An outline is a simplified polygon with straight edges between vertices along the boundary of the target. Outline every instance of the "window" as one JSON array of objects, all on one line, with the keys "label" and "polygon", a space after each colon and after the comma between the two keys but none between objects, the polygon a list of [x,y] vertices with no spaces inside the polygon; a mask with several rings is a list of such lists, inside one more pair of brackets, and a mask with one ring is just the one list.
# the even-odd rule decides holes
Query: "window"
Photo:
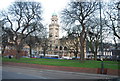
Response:
[{"label": "window", "polygon": [[50,30],[54,29],[52,28],[48,29]]},{"label": "window", "polygon": [[65,45],[64,50],[67,50],[67,47]]},{"label": "window", "polygon": [[58,35],[54,36],[57,37],[58,37]]},{"label": "window", "polygon": [[56,46],[55,49],[58,49],[58,46]]},{"label": "window", "polygon": [[60,50],[62,50],[62,46],[60,46]]},{"label": "window", "polygon": [[52,37],[52,34],[50,34],[49,37]]},{"label": "window", "polygon": [[54,28],[57,30],[58,30],[58,28]]}]

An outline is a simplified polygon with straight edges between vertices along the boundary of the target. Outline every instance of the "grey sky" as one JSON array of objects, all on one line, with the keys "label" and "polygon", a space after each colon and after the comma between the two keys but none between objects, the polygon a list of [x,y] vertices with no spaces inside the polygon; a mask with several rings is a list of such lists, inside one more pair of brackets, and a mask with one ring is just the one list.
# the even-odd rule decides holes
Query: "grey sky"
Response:
[{"label": "grey sky", "polygon": [[[21,1],[34,1],[41,2],[43,10],[43,24],[48,27],[51,21],[52,20],[50,20],[53,13],[55,12],[58,16],[59,22],[58,20],[60,27],[60,38],[66,34],[64,30],[63,32],[61,27],[60,20],[61,22],[60,17],[61,10],[65,8],[66,6],[67,8],[67,3],[71,0],[18,0]],[[2,0],[2,2],[0,2],[0,10],[5,9],[13,2],[16,0]],[[111,0],[102,0],[107,2]],[[79,1],[81,0],[77,0]]]},{"label": "grey sky", "polygon": [[[43,21],[42,21],[44,24],[45,25],[48,27],[49,23],[50,25],[51,20],[50,20],[53,13],[55,12],[58,16],[59,21],[58,21],[60,25],[60,21],[61,21],[60,18],[60,14],[61,10],[65,8],[67,4],[68,1],[71,1],[69,0],[18,0],[21,1],[34,1],[41,2],[43,10]],[[0,2],[0,10],[2,10],[8,8],[9,5],[13,3],[12,2],[16,1],[14,0],[2,0],[4,1]],[[60,37],[62,37],[62,34],[61,33],[63,33],[61,30],[61,26],[60,26]]]}]

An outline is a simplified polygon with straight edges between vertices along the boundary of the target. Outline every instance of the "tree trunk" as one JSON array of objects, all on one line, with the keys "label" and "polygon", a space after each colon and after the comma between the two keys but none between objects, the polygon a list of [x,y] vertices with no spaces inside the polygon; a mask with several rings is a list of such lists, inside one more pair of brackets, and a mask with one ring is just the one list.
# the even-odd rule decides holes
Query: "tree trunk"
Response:
[{"label": "tree trunk", "polygon": [[20,58],[20,52],[21,51],[17,50],[16,57],[17,60],[21,59]]},{"label": "tree trunk", "polygon": [[29,45],[30,49],[29,48],[30,58],[32,58],[32,50],[31,45]]},{"label": "tree trunk", "polygon": [[77,53],[75,53],[75,59],[77,59]]},{"label": "tree trunk", "polygon": [[76,51],[74,51],[75,59],[77,59],[77,56],[78,52]]},{"label": "tree trunk", "polygon": [[118,49],[117,43],[115,37],[114,37],[115,49]]},{"label": "tree trunk", "polygon": [[46,49],[43,50],[44,57],[45,57],[46,51]]},{"label": "tree trunk", "polygon": [[82,33],[80,37],[80,46],[81,44],[80,49],[80,60],[83,61],[84,59],[84,43],[83,32],[80,33]]},{"label": "tree trunk", "polygon": [[15,42],[16,52],[16,59],[18,59],[18,61],[21,57],[20,52],[21,52],[21,48],[20,44],[16,43]]},{"label": "tree trunk", "polygon": [[6,46],[3,46],[2,52],[2,56],[3,56]]},{"label": "tree trunk", "polygon": [[84,45],[86,36],[85,31],[85,27],[83,22],[81,23],[82,27],[82,32],[80,34],[80,46],[81,44],[80,49],[80,60],[82,61],[86,60],[84,58],[84,47],[85,49]]},{"label": "tree trunk", "polygon": [[94,60],[97,60],[97,52],[94,52]]},{"label": "tree trunk", "polygon": [[84,44],[81,44],[80,49],[80,60],[83,61],[84,61]]},{"label": "tree trunk", "polygon": [[94,60],[97,60],[97,46],[95,46],[95,51],[94,56]]},{"label": "tree trunk", "polygon": [[96,40],[95,45],[95,51],[94,56],[94,60],[97,60],[97,55],[98,51],[97,51],[99,44],[98,40]]}]

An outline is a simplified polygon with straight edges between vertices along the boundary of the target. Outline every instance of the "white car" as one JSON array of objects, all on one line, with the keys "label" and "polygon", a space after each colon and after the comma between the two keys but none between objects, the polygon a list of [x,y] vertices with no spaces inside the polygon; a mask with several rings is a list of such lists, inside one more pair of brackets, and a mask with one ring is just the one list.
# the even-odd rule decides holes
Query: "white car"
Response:
[{"label": "white car", "polygon": [[73,58],[71,57],[69,57],[65,56],[61,58],[64,59],[68,59],[66,60],[71,59]]}]

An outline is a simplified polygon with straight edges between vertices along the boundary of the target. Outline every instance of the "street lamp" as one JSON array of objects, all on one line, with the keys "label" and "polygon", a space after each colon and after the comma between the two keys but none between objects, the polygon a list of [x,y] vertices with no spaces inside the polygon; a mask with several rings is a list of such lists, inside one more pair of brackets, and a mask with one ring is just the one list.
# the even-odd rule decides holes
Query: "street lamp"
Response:
[{"label": "street lamp", "polygon": [[[118,32],[120,34],[120,1],[118,2],[117,8],[118,8]],[[118,41],[120,41],[118,38]],[[120,43],[120,42],[119,43]]]},{"label": "street lamp", "polygon": [[105,73],[104,72],[104,68],[103,57],[103,48],[102,35],[102,23],[101,10],[101,1],[99,1],[99,5],[100,13],[100,33],[101,45],[101,50],[100,48],[101,52],[101,57],[102,55],[101,60],[101,74]]}]

